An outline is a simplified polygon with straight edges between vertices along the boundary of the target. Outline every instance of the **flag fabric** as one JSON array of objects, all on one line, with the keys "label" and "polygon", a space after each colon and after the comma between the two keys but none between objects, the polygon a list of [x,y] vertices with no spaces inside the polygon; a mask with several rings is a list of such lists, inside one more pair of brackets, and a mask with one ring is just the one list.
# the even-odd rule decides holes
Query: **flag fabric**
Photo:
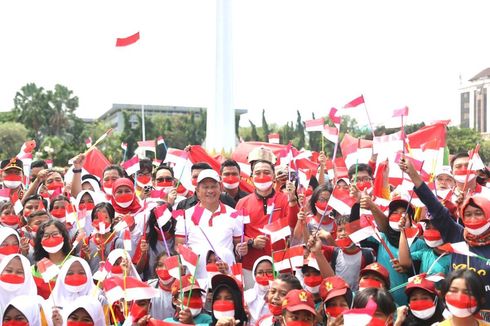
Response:
[{"label": "flag fabric", "polygon": [[271,254],[273,255],[274,267],[276,271],[281,271],[291,269],[302,266],[304,261],[304,249],[302,245],[297,245],[299,246],[295,246],[282,250],[275,251]]},{"label": "flag fabric", "polygon": [[172,217],[172,213],[167,207],[167,205],[162,205],[157,207],[156,207],[154,211],[154,214],[157,220],[158,227],[161,229]]},{"label": "flag fabric", "polygon": [[361,326],[368,325],[376,312],[377,307],[376,303],[371,297],[366,304],[365,308],[356,308],[347,310],[343,312],[344,326]]},{"label": "flag fabric", "polygon": [[0,190],[0,202],[3,201],[10,201],[10,189],[8,188],[3,188],[1,189]]},{"label": "flag fabric", "polygon": [[47,258],[43,258],[38,262],[36,263],[39,273],[41,273],[42,279],[43,279],[45,283],[47,283],[58,275],[60,271],[59,267],[53,263]]},{"label": "flag fabric", "polygon": [[195,275],[195,272],[198,261],[198,255],[191,250],[191,249],[184,245],[178,245],[180,246],[176,249],[179,254],[183,265],[187,267],[191,275]]},{"label": "flag fabric", "polygon": [[272,133],[268,135],[268,137],[269,143],[274,144],[279,144],[280,142],[280,134],[278,133]]},{"label": "flag fabric", "polygon": [[243,274],[242,263],[234,263],[230,268],[233,276],[239,281],[243,284]]},{"label": "flag fabric", "polygon": [[354,108],[360,105],[361,104],[365,103],[363,95],[361,95],[343,106],[344,109],[350,108]]},{"label": "flag fabric", "polygon": [[336,210],[339,214],[344,215],[350,215],[352,206],[356,203],[356,199],[351,197],[348,190],[343,189],[339,188],[335,188],[332,193],[327,204],[331,207]]},{"label": "flag fabric", "polygon": [[156,152],[155,140],[148,140],[146,141],[139,141],[137,142],[138,146],[137,150],[142,152],[149,151]]},{"label": "flag fabric", "polygon": [[298,176],[298,181],[301,186],[305,189],[309,189],[308,188],[313,172],[312,174],[312,171],[308,169],[303,169],[299,168],[297,172]]},{"label": "flag fabric", "polygon": [[332,162],[333,168],[333,174],[332,179],[336,178],[337,180],[341,178],[348,178],[348,170],[345,161],[343,157],[338,157]]},{"label": "flag fabric", "polygon": [[[10,198],[12,205],[14,209],[15,214],[19,215],[22,210],[23,210],[23,206],[21,201],[19,198],[18,192],[16,191],[15,191]],[[41,201],[40,201],[41,203],[43,202]]]},{"label": "flag fabric", "polygon": [[139,158],[138,156],[134,156],[134,157],[122,163],[121,166],[124,168],[128,175],[131,175],[137,173],[140,169]]},{"label": "flag fabric", "polygon": [[140,39],[140,34],[141,33],[137,32],[136,33],[127,37],[123,38],[117,38],[116,43],[116,47],[122,47],[134,44],[135,43]]},{"label": "flag fabric", "polygon": [[393,117],[404,117],[408,116],[409,109],[406,105],[405,107],[399,109],[395,109],[393,112]]},{"label": "flag fabric", "polygon": [[47,165],[49,170],[50,169],[53,167],[53,160],[49,159],[46,159],[45,162]]},{"label": "flag fabric", "polygon": [[340,143],[340,148],[347,168],[357,163],[368,163],[372,155],[373,149],[373,141],[356,138],[346,133]]},{"label": "flag fabric", "polygon": [[330,110],[329,115],[329,117],[333,124],[339,128],[339,127],[341,123],[341,117],[342,116],[338,115],[338,111],[336,108],[332,107]]},{"label": "flag fabric", "polygon": [[92,145],[92,139],[93,138],[89,137],[85,139],[85,143],[87,148],[90,148]]},{"label": "flag fabric", "polygon": [[470,167],[471,165],[471,170],[476,171],[484,169],[486,169],[486,167],[481,158],[479,154],[479,150],[480,146],[478,143],[475,148],[468,153],[470,158],[469,165]]},{"label": "flag fabric", "polygon": [[349,237],[354,243],[358,243],[363,240],[375,235],[375,230],[372,223],[367,219],[370,217],[362,215],[359,219],[346,224],[345,227],[346,232]]},{"label": "flag fabric", "polygon": [[127,151],[127,143],[122,142],[121,144],[121,148],[125,151]]},{"label": "flag fabric", "polygon": [[271,243],[274,243],[291,235],[291,229],[289,225],[288,220],[287,218],[281,218],[269,224],[264,226],[265,227],[258,230],[262,232],[265,234],[270,236],[271,238]]},{"label": "flag fabric", "polygon": [[131,233],[129,229],[125,229],[123,235],[123,247],[125,251],[130,252],[132,249]]},{"label": "flag fabric", "polygon": [[119,286],[118,278],[114,277],[104,279],[103,284],[104,294],[108,301],[111,305],[115,302],[123,298],[124,296],[124,292],[123,287]]},{"label": "flag fabric", "polygon": [[[98,148],[93,148],[90,152],[86,154],[85,161],[83,165],[83,169],[89,173],[96,176],[102,180],[104,169],[108,166],[112,164]],[[67,180],[71,180],[66,174],[65,177]]]},{"label": "flag fabric", "polygon": [[411,246],[416,239],[419,234],[419,228],[415,227],[408,227],[410,228],[405,228],[403,232],[405,232],[405,234],[408,244],[409,247],[412,247]]},{"label": "flag fabric", "polygon": [[180,267],[179,256],[170,256],[165,259],[164,262],[165,267],[170,275],[175,278],[178,279],[181,277],[180,272]]},{"label": "flag fabric", "polygon": [[307,120],[305,122],[305,130],[308,132],[318,131],[322,132],[324,128],[324,118],[317,118],[319,119]]},{"label": "flag fabric", "polygon": [[165,157],[164,162],[173,167],[175,177],[180,180],[178,180],[186,189],[190,190],[194,190],[195,187],[192,184],[191,173],[191,169],[192,163],[188,156],[189,156],[188,152],[179,149],[173,148],[168,148],[167,153]]},{"label": "flag fabric", "polygon": [[477,255],[469,250],[469,248],[468,244],[464,241],[460,242],[454,243],[447,243],[440,246],[437,248],[439,249],[446,252],[464,255],[476,257]]},{"label": "flag fabric", "polygon": [[336,143],[338,142],[339,134],[339,130],[335,127],[331,127],[327,125],[325,125],[323,130],[322,133],[323,137],[324,137],[328,140],[334,143]]}]

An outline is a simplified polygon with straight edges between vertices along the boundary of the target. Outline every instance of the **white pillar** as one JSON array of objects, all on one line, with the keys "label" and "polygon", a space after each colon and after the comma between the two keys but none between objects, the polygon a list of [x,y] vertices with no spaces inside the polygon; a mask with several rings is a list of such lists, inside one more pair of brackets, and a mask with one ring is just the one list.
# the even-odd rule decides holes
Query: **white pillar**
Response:
[{"label": "white pillar", "polygon": [[233,106],[233,87],[232,83],[233,79],[232,63],[232,15],[231,4],[232,0],[216,0],[216,62],[214,83],[215,87],[215,95],[214,102],[211,102],[207,109],[206,144],[206,148],[210,151],[220,152],[221,150],[232,151],[235,147],[235,114]]}]

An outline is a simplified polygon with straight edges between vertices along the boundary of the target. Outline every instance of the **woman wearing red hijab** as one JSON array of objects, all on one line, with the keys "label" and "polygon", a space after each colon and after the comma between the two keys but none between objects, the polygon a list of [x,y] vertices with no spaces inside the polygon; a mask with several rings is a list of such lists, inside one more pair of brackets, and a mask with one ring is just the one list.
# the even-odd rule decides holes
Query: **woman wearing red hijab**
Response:
[{"label": "woman wearing red hijab", "polygon": [[141,206],[138,199],[135,194],[134,185],[130,179],[126,178],[121,178],[116,180],[113,184],[112,191],[113,197],[111,197],[111,202],[114,208],[117,216],[118,215],[134,214],[141,209]]}]

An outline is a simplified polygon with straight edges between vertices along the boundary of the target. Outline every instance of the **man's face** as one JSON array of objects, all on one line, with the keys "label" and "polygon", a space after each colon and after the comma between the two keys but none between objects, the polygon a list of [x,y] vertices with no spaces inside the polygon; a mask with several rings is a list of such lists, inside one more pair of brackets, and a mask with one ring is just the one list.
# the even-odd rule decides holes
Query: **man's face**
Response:
[{"label": "man's face", "polygon": [[[357,176],[357,182],[370,182],[372,186],[372,179],[368,172],[366,171],[358,171]],[[355,175],[353,175],[350,181],[352,185],[355,181]]]},{"label": "man's face", "polygon": [[451,189],[453,188],[455,184],[454,179],[446,174],[441,174],[436,177],[436,188],[439,190],[444,190]]},{"label": "man's face", "polygon": [[172,184],[174,184],[174,180],[172,176],[170,171],[165,169],[162,169],[158,171],[157,170],[154,182],[155,184],[165,182],[172,182]]},{"label": "man's face", "polygon": [[469,161],[469,157],[461,157],[454,160],[452,168],[453,173],[456,171],[468,170]]},{"label": "man's face", "polygon": [[228,177],[232,176],[239,177],[239,171],[237,167],[235,166],[231,166],[229,167],[224,167],[222,172],[221,175],[222,178]]},{"label": "man's face", "polygon": [[275,178],[274,173],[270,164],[262,162],[258,162],[254,167],[253,176],[261,178],[267,176],[271,176],[273,181],[274,181]]},{"label": "man's face", "polygon": [[216,204],[219,200],[221,190],[220,183],[210,178],[206,178],[199,183],[196,188],[196,193],[199,200],[204,204]]}]

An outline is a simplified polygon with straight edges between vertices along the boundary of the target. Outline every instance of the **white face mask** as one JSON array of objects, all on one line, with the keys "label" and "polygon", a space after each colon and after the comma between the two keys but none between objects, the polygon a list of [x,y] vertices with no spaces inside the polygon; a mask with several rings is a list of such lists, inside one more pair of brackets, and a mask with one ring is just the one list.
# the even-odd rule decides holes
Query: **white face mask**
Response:
[{"label": "white face mask", "polygon": [[390,220],[389,224],[391,228],[395,231],[399,231],[398,232],[400,231],[399,227],[399,223],[395,222],[391,222]]},{"label": "white face mask", "polygon": [[429,308],[421,310],[418,310],[410,309],[413,315],[417,318],[424,320],[430,319],[434,314],[436,310],[437,304],[437,296],[436,298],[433,305]]},{"label": "white face mask", "polygon": [[320,293],[319,292],[320,285],[313,287],[311,287],[305,284],[304,286],[305,290],[306,290],[311,293],[314,294]]},{"label": "white face mask", "polygon": [[222,183],[224,188],[230,190],[238,188],[238,187],[240,183],[241,182],[231,183],[226,183],[224,182]]},{"label": "white face mask", "polygon": [[457,317],[460,318],[466,318],[472,315],[476,311],[477,307],[465,308],[459,308],[449,304],[446,301],[446,304],[447,308],[452,315]]},{"label": "white face mask", "polygon": [[234,317],[235,316],[235,312],[234,310],[226,311],[219,311],[213,310],[213,314],[217,320],[218,320],[222,318],[230,317]]},{"label": "white face mask", "polygon": [[[457,183],[465,183],[466,181],[466,175],[459,175],[456,174],[454,175],[453,176]],[[469,182],[476,178],[476,174],[474,173],[469,173],[468,176],[468,182]]]},{"label": "white face mask", "polygon": [[203,308],[189,308],[190,311],[192,316],[195,317],[201,313],[202,309]]},{"label": "white face mask", "polygon": [[274,182],[271,181],[263,183],[254,182],[255,187],[260,191],[265,191],[271,188],[271,187],[273,183]]},{"label": "white face mask", "polygon": [[269,285],[262,285],[257,283],[258,289],[260,291],[264,293],[268,291],[270,287]]},{"label": "white face mask", "polygon": [[13,189],[15,189],[21,186],[22,182],[20,181],[10,181],[4,180],[3,183],[4,184],[6,188]]},{"label": "white face mask", "polygon": [[8,292],[14,292],[20,290],[24,285],[24,283],[17,284],[0,281],[0,288],[1,288]]},{"label": "white face mask", "polygon": [[112,196],[112,188],[104,188],[106,187],[103,188],[105,193],[110,196]]},{"label": "white face mask", "polygon": [[437,240],[433,241],[430,241],[424,238],[425,243],[431,248],[435,248],[440,246],[444,243],[442,239]]},{"label": "white face mask", "polygon": [[118,202],[116,199],[116,202],[120,207],[125,208],[129,207],[132,203],[132,201],[126,202]]},{"label": "white face mask", "polygon": [[53,254],[59,252],[62,248],[64,244],[64,242],[61,242],[61,243],[53,247],[47,247],[43,246],[43,249],[47,252]]}]

